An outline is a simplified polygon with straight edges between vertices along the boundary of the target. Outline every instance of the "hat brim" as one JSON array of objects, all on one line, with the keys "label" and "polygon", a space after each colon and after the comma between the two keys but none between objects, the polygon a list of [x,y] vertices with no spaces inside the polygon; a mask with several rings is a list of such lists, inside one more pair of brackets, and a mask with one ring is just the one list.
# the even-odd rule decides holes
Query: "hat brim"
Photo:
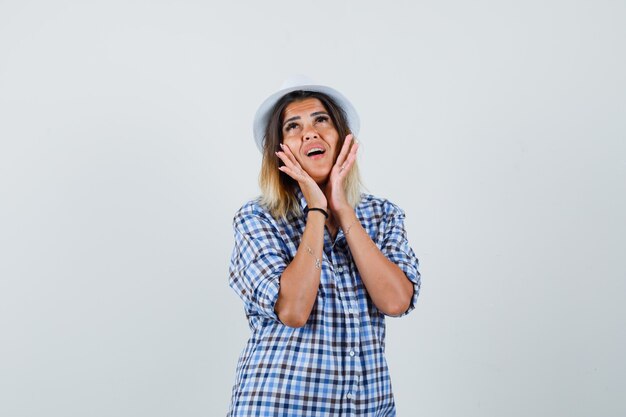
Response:
[{"label": "hat brim", "polygon": [[304,91],[321,92],[331,97],[335,102],[339,106],[343,109],[346,115],[349,129],[356,137],[360,128],[360,120],[355,108],[349,100],[342,94],[336,90],[330,87],[321,85],[300,85],[282,89],[274,93],[264,100],[258,109],[255,115],[253,125],[253,133],[255,141],[259,150],[263,153],[263,147],[265,136],[266,128],[269,121],[270,114],[277,102],[285,95],[294,91]]}]

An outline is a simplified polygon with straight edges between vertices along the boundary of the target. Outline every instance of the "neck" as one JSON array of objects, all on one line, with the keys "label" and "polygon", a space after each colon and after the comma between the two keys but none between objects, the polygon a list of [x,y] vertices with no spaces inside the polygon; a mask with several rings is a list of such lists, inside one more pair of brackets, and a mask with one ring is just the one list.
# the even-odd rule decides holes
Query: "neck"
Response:
[{"label": "neck", "polygon": [[326,220],[325,224],[334,239],[338,230],[339,225],[335,217],[333,216],[332,211],[329,211],[329,218],[327,219]]}]

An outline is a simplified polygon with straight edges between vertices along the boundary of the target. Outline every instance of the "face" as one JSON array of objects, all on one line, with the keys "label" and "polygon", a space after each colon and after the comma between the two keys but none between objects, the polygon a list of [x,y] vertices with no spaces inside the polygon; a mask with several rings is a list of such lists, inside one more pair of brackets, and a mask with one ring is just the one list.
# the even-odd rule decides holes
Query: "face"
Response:
[{"label": "face", "polygon": [[316,98],[308,98],[301,101],[292,102],[285,108],[282,127],[283,143],[289,147],[304,170],[320,185],[326,183],[339,151],[338,147],[339,135],[330,116],[321,102]]}]

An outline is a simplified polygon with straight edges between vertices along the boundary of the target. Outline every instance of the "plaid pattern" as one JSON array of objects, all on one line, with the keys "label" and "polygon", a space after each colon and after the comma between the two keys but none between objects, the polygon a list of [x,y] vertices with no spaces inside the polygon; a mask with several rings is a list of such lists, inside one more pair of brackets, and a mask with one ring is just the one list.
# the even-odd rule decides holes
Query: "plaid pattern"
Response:
[{"label": "plaid pattern", "polygon": [[[231,258],[229,284],[242,300],[252,334],[238,361],[228,417],[255,416],[279,417],[373,416],[387,417],[396,415],[389,372],[385,358],[385,315],[374,306],[362,282],[341,228],[333,243],[325,230],[320,287],[316,302],[306,325],[301,328],[290,328],[279,321],[273,308],[278,296],[280,275],[296,254],[305,225],[305,219],[292,217],[276,221],[255,199],[243,205],[234,216],[235,245]],[[414,286],[414,294],[409,308],[402,316],[414,309],[421,284],[417,258],[408,243],[404,222],[404,211],[387,200],[364,193],[356,211],[358,219],[382,252],[402,269]],[[300,189],[295,187],[301,206],[306,207],[306,201]]]}]

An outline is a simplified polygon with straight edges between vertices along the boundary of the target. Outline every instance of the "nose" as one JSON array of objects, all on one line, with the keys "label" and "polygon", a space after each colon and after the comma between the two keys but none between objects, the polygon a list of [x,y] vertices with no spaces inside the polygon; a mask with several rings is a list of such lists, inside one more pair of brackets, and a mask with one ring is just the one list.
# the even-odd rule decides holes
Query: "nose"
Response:
[{"label": "nose", "polygon": [[316,130],[314,129],[312,125],[308,125],[303,132],[303,138],[306,142],[312,139],[316,139],[318,138],[318,134]]}]

